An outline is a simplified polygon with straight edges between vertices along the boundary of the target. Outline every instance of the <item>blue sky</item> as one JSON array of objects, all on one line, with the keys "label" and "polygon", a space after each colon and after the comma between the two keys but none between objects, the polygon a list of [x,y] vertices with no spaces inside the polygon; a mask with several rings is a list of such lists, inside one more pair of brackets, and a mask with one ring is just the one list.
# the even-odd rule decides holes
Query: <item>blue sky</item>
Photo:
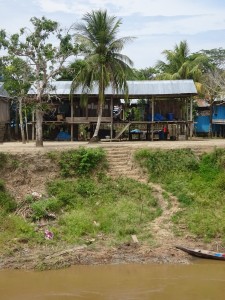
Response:
[{"label": "blue sky", "polygon": [[68,27],[74,23],[79,22],[84,14],[93,10],[100,9],[106,9],[110,15],[114,15],[122,19],[122,23],[119,34],[122,36],[134,36],[135,40],[126,46],[123,53],[126,54],[133,60],[135,68],[144,68],[152,66],[160,59],[163,59],[162,51],[166,49],[173,49],[176,44],[183,40],[187,40],[191,53],[202,49],[225,48],[225,0],[0,0],[0,27],[10,33],[15,33],[22,27],[26,26],[31,27],[29,21],[32,16],[40,17],[45,16],[60,23],[62,27]]}]

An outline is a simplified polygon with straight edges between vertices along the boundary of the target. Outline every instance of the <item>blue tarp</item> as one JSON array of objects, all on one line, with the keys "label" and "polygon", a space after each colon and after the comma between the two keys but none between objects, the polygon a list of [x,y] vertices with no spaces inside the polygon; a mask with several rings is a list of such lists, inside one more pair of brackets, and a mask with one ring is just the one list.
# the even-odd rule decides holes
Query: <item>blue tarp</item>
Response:
[{"label": "blue tarp", "polygon": [[66,133],[67,132],[60,131],[57,136],[56,139],[56,140],[61,141],[69,141],[71,138],[70,134]]}]

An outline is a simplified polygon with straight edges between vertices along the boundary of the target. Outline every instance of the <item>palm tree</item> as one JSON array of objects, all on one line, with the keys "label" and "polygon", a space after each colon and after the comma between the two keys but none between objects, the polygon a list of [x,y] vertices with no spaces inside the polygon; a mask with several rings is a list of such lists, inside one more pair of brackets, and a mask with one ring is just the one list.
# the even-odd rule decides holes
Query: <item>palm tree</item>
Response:
[{"label": "palm tree", "polygon": [[75,26],[76,32],[76,41],[80,44],[85,63],[72,82],[71,94],[81,85],[83,93],[82,99],[87,98],[87,89],[91,90],[94,84],[98,83],[98,116],[96,128],[93,136],[89,142],[94,142],[98,141],[98,134],[101,122],[103,105],[105,98],[105,90],[108,86],[112,86],[113,90],[116,91],[120,90],[124,92],[124,94],[128,94],[128,88],[126,80],[128,73],[132,72],[131,66],[134,64],[132,62],[127,56],[120,53],[127,42],[132,40],[132,37],[127,37],[117,38],[118,30],[121,24],[121,19],[117,20],[115,16],[109,16],[106,11],[98,10],[85,14],[82,20],[85,21]]},{"label": "palm tree", "polygon": [[208,62],[208,58],[203,54],[198,53],[190,54],[190,50],[186,41],[181,41],[179,45],[175,44],[174,50],[164,50],[162,54],[164,54],[167,62],[159,61],[155,67],[159,69],[160,73],[157,77],[157,79],[175,80],[178,79],[192,79],[196,82],[200,82],[202,74],[204,73],[204,69]]}]

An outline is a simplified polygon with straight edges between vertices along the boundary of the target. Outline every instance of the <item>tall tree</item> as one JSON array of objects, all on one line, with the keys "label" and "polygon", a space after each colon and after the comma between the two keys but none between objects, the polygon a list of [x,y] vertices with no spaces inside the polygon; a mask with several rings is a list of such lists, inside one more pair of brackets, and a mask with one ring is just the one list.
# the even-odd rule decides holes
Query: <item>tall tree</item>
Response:
[{"label": "tall tree", "polygon": [[27,97],[28,88],[29,90],[31,84],[31,80],[33,77],[32,70],[28,64],[24,60],[20,58],[10,57],[3,57],[0,61],[2,64],[2,72],[4,80],[4,87],[12,98],[14,102],[18,103],[19,119],[20,127],[22,142],[25,143],[26,141],[24,132],[23,111],[24,105],[24,101]]},{"label": "tall tree", "polygon": [[76,60],[70,63],[63,69],[62,70],[59,75],[58,81],[72,81],[79,72],[83,67],[85,65],[85,61],[81,59],[76,59]]},{"label": "tall tree", "polygon": [[121,54],[122,49],[124,48],[125,44],[133,39],[132,37],[127,37],[117,38],[118,31],[121,24],[121,19],[118,19],[114,16],[109,16],[106,11],[98,10],[85,14],[82,19],[84,21],[75,26],[76,31],[77,29],[76,38],[77,42],[82,46],[82,53],[84,57],[85,64],[74,78],[72,85],[71,94],[77,87],[81,86],[83,91],[83,98],[87,97],[87,89],[92,89],[95,82],[98,82],[98,118],[94,134],[90,141],[90,142],[94,142],[98,141],[98,134],[101,122],[103,105],[105,98],[105,91],[106,87],[111,86],[116,91],[121,90],[126,94],[128,93],[128,89],[126,80],[128,72],[132,72],[131,65],[132,67],[132,61],[125,55]]},{"label": "tall tree", "polygon": [[33,84],[36,90],[36,146],[43,146],[43,132],[42,130],[43,116],[48,98],[48,90],[51,84],[51,80],[57,78],[57,77],[64,65],[68,57],[77,53],[78,49],[72,42],[72,36],[68,29],[66,32],[61,29],[58,22],[47,19],[45,17],[39,18],[34,17],[30,19],[32,25],[32,29],[22,28],[19,33],[8,36],[4,30],[0,30],[0,47],[3,47],[7,49],[9,54],[15,57],[20,57],[25,58],[28,63],[34,71],[34,82]]},{"label": "tall tree", "polygon": [[147,67],[149,68],[141,69],[137,69],[133,68],[133,74],[130,74],[128,78],[128,80],[154,80],[156,78],[158,70],[152,67]]},{"label": "tall tree", "polygon": [[165,57],[166,61],[158,61],[156,68],[159,69],[160,74],[156,76],[159,79],[166,79],[170,80],[175,79],[192,79],[196,82],[200,82],[202,74],[204,71],[204,67],[208,62],[208,58],[203,54],[191,54],[188,45],[186,41],[181,41],[179,45],[175,44],[174,50],[163,50],[163,54]]},{"label": "tall tree", "polygon": [[198,52],[199,53],[203,54],[207,56],[211,65],[215,66],[215,68],[223,69],[224,71],[225,67],[225,49],[221,48],[215,48],[208,50],[204,50],[204,49]]}]

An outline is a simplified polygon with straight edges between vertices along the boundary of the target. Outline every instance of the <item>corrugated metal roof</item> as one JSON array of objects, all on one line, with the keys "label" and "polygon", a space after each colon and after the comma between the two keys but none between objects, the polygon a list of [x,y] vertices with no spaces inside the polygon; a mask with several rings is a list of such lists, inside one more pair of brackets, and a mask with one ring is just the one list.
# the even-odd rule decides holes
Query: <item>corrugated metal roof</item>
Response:
[{"label": "corrugated metal roof", "polygon": [[8,98],[9,96],[6,90],[5,90],[3,85],[5,84],[1,82],[0,83],[0,97],[4,97]]},{"label": "corrugated metal roof", "polygon": [[[128,81],[129,95],[130,97],[147,96],[173,96],[196,95],[197,91],[193,80],[162,80],[160,81]],[[52,89],[47,93],[49,94],[66,95],[70,94],[71,81],[58,81],[51,83]],[[114,95],[123,96],[124,93],[121,91],[117,93],[113,91],[112,87],[107,87],[105,93],[106,96]],[[90,95],[98,95],[98,86],[99,85],[95,84],[92,90],[86,91]],[[78,95],[82,94],[82,90],[80,86],[74,93],[74,95]],[[33,95],[31,94],[36,94],[36,90],[33,86],[27,94]]]}]

